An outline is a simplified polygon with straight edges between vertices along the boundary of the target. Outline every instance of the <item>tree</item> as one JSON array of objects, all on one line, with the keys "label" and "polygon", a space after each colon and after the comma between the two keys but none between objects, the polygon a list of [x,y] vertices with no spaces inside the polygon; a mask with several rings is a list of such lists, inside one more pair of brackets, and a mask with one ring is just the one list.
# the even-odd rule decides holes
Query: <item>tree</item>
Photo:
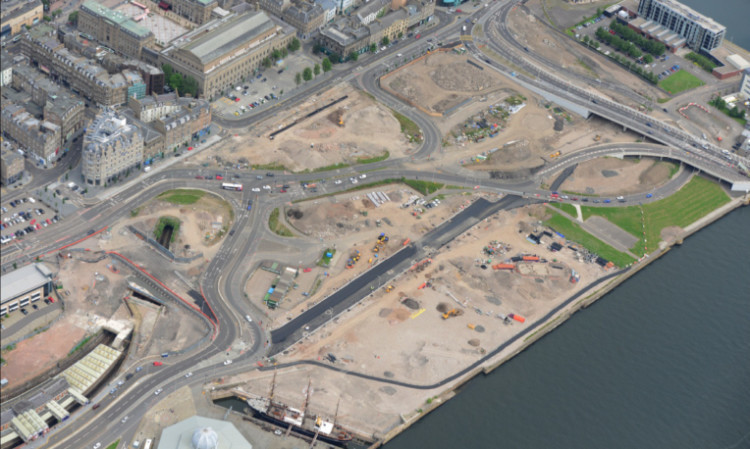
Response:
[{"label": "tree", "polygon": [[323,52],[324,47],[319,43],[317,43],[313,45],[313,53],[316,54]]},{"label": "tree", "polygon": [[319,64],[317,62],[314,66],[313,71],[314,75],[317,76],[320,74],[321,70],[321,68]]},{"label": "tree", "polygon": [[358,56],[359,56],[357,52],[353,51],[349,53],[349,59],[355,62],[358,60]]},{"label": "tree", "polygon": [[321,63],[323,72],[327,72],[331,70],[332,68],[332,64],[330,60],[326,57],[324,57]]},{"label": "tree", "polygon": [[588,43],[590,39],[588,35],[584,35],[583,37],[583,41],[584,43]]},{"label": "tree", "polygon": [[332,53],[329,58],[332,63],[337,63],[341,62],[341,55],[340,55],[337,53]]},{"label": "tree", "polygon": [[390,40],[389,40],[388,36],[384,36],[381,41],[382,45],[386,46],[390,44]]},{"label": "tree", "polygon": [[302,74],[298,72],[298,73],[295,74],[295,82],[298,86],[302,81]]},{"label": "tree", "polygon": [[403,37],[403,32],[399,32],[397,37],[400,39]]},{"label": "tree", "polygon": [[262,66],[265,68],[270,68],[272,64],[272,61],[267,57],[262,60]]},{"label": "tree", "polygon": [[645,54],[644,57],[644,62],[647,64],[651,64],[654,60],[653,56],[650,54]]},{"label": "tree", "polygon": [[169,78],[168,81],[168,85],[173,89],[179,93],[182,93],[182,80],[183,82],[182,76],[178,73],[172,73]]},{"label": "tree", "polygon": [[165,78],[168,79],[174,71],[170,64],[163,64],[162,67],[162,69],[165,75]]},{"label": "tree", "polygon": [[377,51],[377,47],[378,48],[376,43],[372,43],[369,50],[370,52],[374,53]]},{"label": "tree", "polygon": [[282,58],[286,58],[288,56],[289,52],[287,49],[288,48],[282,48],[281,51],[281,56]]},{"label": "tree", "polygon": [[61,16],[63,11],[61,11],[63,10],[58,8],[52,12],[52,17],[55,18]]},{"label": "tree", "polygon": [[313,76],[313,73],[311,68],[310,67],[306,67],[303,71],[302,76],[305,81],[309,81],[312,80]]},{"label": "tree", "polygon": [[300,41],[295,37],[290,42],[287,46],[288,50],[292,52],[294,52],[300,49],[301,45]]},{"label": "tree", "polygon": [[274,61],[278,60],[281,58],[281,54],[280,50],[276,49],[275,48],[272,52],[271,57]]}]

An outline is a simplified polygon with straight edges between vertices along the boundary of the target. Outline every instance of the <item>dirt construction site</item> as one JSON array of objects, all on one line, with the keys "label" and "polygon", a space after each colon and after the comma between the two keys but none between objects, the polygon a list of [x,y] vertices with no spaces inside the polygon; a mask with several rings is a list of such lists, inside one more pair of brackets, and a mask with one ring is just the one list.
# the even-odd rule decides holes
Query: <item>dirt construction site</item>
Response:
[{"label": "dirt construction site", "polygon": [[[296,287],[290,290],[273,310],[267,310],[270,326],[274,327],[282,324],[307,309],[383,259],[402,248],[404,241],[416,239],[446,220],[471,202],[473,195],[461,190],[445,189],[427,197],[427,201],[413,189],[401,184],[393,184],[375,188],[301,203],[285,208],[285,223],[302,235],[320,241],[321,245],[316,261],[321,259],[327,250],[332,250],[333,256],[327,264],[311,264],[293,269],[301,268],[294,280]],[[247,297],[256,305],[260,304],[266,292],[278,276],[268,270],[258,270],[249,278],[246,288]],[[387,200],[376,205],[368,196],[378,192]],[[387,242],[377,242],[381,233],[388,238]]]},{"label": "dirt construction site", "polygon": [[444,135],[442,148],[431,157],[441,165],[462,166],[481,171],[528,169],[540,166],[552,159],[554,154],[566,154],[597,143],[620,142],[634,142],[639,136],[598,118],[585,119],[566,111],[521,87],[502,75],[488,68],[482,70],[468,62],[469,58],[460,48],[455,51],[430,54],[393,72],[390,76],[382,81],[390,90],[423,110],[431,112],[434,121]]},{"label": "dirt construction site", "polygon": [[[645,158],[641,159],[631,159],[602,158],[580,163],[572,174],[559,186],[560,191],[584,195],[622,195],[647,192],[664,184],[676,173],[677,167],[674,163]],[[549,186],[554,180],[553,176],[544,182]]]},{"label": "dirt construction site", "polygon": [[[235,134],[222,149],[202,154],[193,161],[198,163],[247,164],[250,160],[253,165],[283,168],[295,172],[329,166],[340,163],[355,164],[358,160],[382,156],[387,153],[392,158],[402,157],[415,147],[401,131],[400,124],[389,109],[347,84],[341,84],[307,100],[291,113],[280,116],[275,115],[249,130]],[[344,96],[349,97],[310,117],[304,118],[311,112]],[[295,125],[269,139],[270,134],[298,120]]]},{"label": "dirt construction site", "polygon": [[[479,223],[427,259],[416,261],[410,269],[396,276],[390,284],[376,291],[362,302],[294,346],[289,353],[276,358],[279,363],[301,360],[316,360],[349,371],[417,385],[430,385],[457,373],[511,338],[585,286],[607,273],[601,266],[586,261],[561,238],[538,224],[547,212],[543,204],[499,213]],[[304,389],[309,377],[313,390],[308,403],[312,413],[333,414],[339,400],[338,423],[366,435],[382,435],[413,416],[449,388],[451,384],[433,389],[415,389],[367,380],[311,366],[298,365],[277,371],[274,398],[297,408],[305,401]],[[272,372],[253,372],[236,376],[227,382],[242,382],[242,389],[258,395],[269,395]],[[526,238],[532,233],[541,237],[541,244],[535,244]],[[560,250],[554,253],[549,247],[558,242]],[[504,349],[497,357],[508,356]]]}]

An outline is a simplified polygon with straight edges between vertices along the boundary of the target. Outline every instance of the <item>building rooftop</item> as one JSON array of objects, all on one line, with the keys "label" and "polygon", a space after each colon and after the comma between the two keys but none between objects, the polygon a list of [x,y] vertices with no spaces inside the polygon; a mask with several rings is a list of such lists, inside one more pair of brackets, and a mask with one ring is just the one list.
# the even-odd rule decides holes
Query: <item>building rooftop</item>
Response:
[{"label": "building rooftop", "polygon": [[247,441],[232,423],[225,421],[198,416],[194,416],[165,428],[162,432],[157,449],[252,449],[252,445]]},{"label": "building rooftop", "polygon": [[42,286],[51,281],[53,276],[51,271],[42,263],[34,263],[21,268],[1,277],[0,282],[1,298],[0,303],[4,303],[24,293]]},{"label": "building rooftop", "polygon": [[12,1],[3,1],[0,6],[0,14],[3,21],[9,20],[20,15],[24,14],[29,11],[42,6],[41,0],[14,0]]},{"label": "building rooftop", "polygon": [[668,7],[684,16],[689,18],[699,23],[707,29],[717,33],[727,28],[720,24],[711,18],[710,18],[675,0],[657,0],[658,2]]},{"label": "building rooftop", "polygon": [[207,27],[202,27],[197,30],[203,32],[187,36],[188,42],[177,45],[194,54],[204,64],[209,62],[236,49],[276,26],[264,12],[259,11],[237,16],[231,16],[216,23],[210,22]]},{"label": "building rooftop", "polygon": [[141,38],[145,38],[152,34],[150,30],[137,24],[130,18],[121,12],[112,10],[94,1],[90,0],[82,4],[81,8],[93,14],[101,17],[114,23],[135,36]]},{"label": "building rooftop", "polygon": [[92,123],[87,127],[87,131],[84,137],[83,148],[84,152],[92,152],[99,153],[114,145],[119,141],[122,141],[124,146],[128,146],[137,133],[139,134],[137,129],[129,124],[124,116],[111,109],[106,109],[96,117]]},{"label": "building rooftop", "polygon": [[316,19],[325,13],[322,7],[318,4],[312,3],[300,2],[293,5],[286,9],[283,16],[288,17],[290,16],[302,23],[308,23]]}]

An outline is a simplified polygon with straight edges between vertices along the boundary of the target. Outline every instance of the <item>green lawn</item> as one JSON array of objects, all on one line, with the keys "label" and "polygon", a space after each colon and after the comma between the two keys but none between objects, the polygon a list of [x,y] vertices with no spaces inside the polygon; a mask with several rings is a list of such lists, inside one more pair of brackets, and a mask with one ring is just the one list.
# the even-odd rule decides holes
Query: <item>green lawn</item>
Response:
[{"label": "green lawn", "polygon": [[398,120],[401,127],[401,131],[406,134],[410,141],[417,142],[421,142],[422,140],[420,136],[421,134],[419,127],[410,119],[402,114],[399,113],[392,109],[393,116]]},{"label": "green lawn", "polygon": [[421,180],[403,179],[402,183],[403,182],[407,185],[411,187],[415,190],[425,195],[430,194],[442,188],[445,184]]},{"label": "green lawn", "polygon": [[612,262],[619,267],[624,267],[636,260],[627,254],[617,250],[583,230],[580,225],[557,213],[553,213],[553,215],[549,220],[545,221],[545,225],[549,226],[564,235],[566,239],[579,243],[590,251]]},{"label": "green lawn", "polygon": [[162,193],[158,198],[171,203],[183,205],[192,204],[198,201],[205,193],[205,191],[193,189],[176,189],[178,190],[173,190]]},{"label": "green lawn", "polygon": [[695,88],[704,85],[705,83],[695,76],[688,72],[682,69],[659,81],[658,86],[660,87],[669,93],[674,95],[683,91]]},{"label": "green lawn", "polygon": [[577,217],[577,212],[575,208],[572,204],[549,202],[550,205],[563,211],[574,217]]},{"label": "green lawn", "polygon": [[118,446],[120,441],[118,438],[118,440],[109,445],[106,449],[116,449]]},{"label": "green lawn", "polygon": [[584,220],[593,215],[601,216],[633,235],[640,239],[630,251],[640,256],[657,248],[661,232],[665,227],[674,226],[684,227],[694,222],[729,201],[729,197],[718,184],[700,177],[695,177],[675,194],[667,198],[640,206],[633,206],[613,208],[591,207],[586,206],[582,207]]}]

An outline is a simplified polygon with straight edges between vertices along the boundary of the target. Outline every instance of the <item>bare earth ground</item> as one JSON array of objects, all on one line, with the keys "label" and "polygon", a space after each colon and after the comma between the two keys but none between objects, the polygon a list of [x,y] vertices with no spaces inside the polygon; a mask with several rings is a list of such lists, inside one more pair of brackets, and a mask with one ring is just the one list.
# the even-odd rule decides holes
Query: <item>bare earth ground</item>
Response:
[{"label": "bare earth ground", "polygon": [[[543,210],[541,205],[509,212],[502,212],[478,224],[436,255],[424,271],[409,271],[393,281],[395,289],[389,293],[379,289],[360,305],[295,346],[290,354],[279,358],[280,362],[304,359],[322,360],[329,352],[337,357],[336,365],[349,370],[422,385],[439,381],[480,358],[584,286],[605,273],[597,265],[579,262],[571,250],[554,253],[526,241],[525,237],[533,228]],[[332,414],[340,397],[338,420],[342,425],[367,434],[380,434],[400,423],[400,414],[423,407],[427,399],[437,394],[439,390],[414,390],[371,382],[320,369],[301,366],[278,371],[274,398],[293,406],[299,406],[304,400],[303,386],[311,378],[313,389],[309,405],[311,413]],[[481,263],[494,264],[519,253],[537,254],[551,261],[546,264],[519,264],[520,273],[480,268]],[[234,380],[247,382],[242,388],[260,395],[268,395],[272,372],[254,372],[236,376]],[[504,253],[489,257],[482,249],[493,240],[499,240],[510,248]],[[525,323],[504,324],[496,315],[513,312],[527,318]],[[442,310],[460,309],[461,316],[442,319]],[[574,284],[569,281],[572,268],[581,275],[581,282]],[[426,288],[418,288],[426,282],[431,282]],[[553,240],[545,238],[545,247]]]},{"label": "bare earth ground", "polygon": [[[273,116],[248,132],[236,134],[224,148],[216,151],[202,153],[193,162],[198,163],[213,162],[217,156],[224,162],[264,165],[281,165],[292,171],[300,171],[322,167],[342,162],[351,164],[362,158],[372,158],[389,152],[391,158],[401,157],[416,146],[409,143],[400,130],[400,125],[389,109],[347,84],[341,84],[305,102],[293,113],[279,117]],[[320,107],[345,95],[349,98],[305,120],[270,140],[269,134]],[[341,113],[344,125],[339,127],[336,113]]]},{"label": "bare earth ground", "polygon": [[[568,113],[569,121],[564,121],[563,130],[558,132],[553,129],[555,118],[553,113],[547,108],[548,102],[491,70],[482,71],[468,64],[466,56],[453,53],[438,53],[398,70],[394,75],[386,80],[391,88],[425,108],[443,112],[446,108],[434,106],[444,104],[449,98],[453,106],[467,99],[472,100],[442,117],[433,119],[445,137],[444,144],[439,153],[433,154],[432,158],[440,164],[453,166],[462,165],[475,170],[509,170],[539,166],[549,159],[549,155],[559,150],[565,153],[576,151],[595,143],[594,138],[599,135],[599,143],[636,141],[638,136],[606,121],[595,118],[585,121],[580,117]],[[479,117],[481,113],[515,95],[521,95],[526,98],[526,106],[517,113],[510,116],[497,136],[477,143],[462,138],[463,126],[467,120]],[[471,157],[495,148],[501,149],[483,162],[471,164]]]},{"label": "bare earth ground", "polygon": [[[420,206],[416,217],[414,207],[402,208],[402,204],[413,197],[422,197],[404,185],[392,185],[373,189],[387,194],[391,201],[376,208],[366,196],[370,191],[362,191],[296,204],[291,209],[302,212],[302,218],[287,217],[287,222],[302,234],[321,241],[321,248],[315,259],[320,258],[327,247],[337,249],[330,267],[307,265],[312,271],[305,273],[302,269],[295,281],[300,286],[296,289],[291,290],[275,310],[267,310],[272,327],[280,325],[310,307],[366,270],[380,259],[389,255],[400,249],[404,240],[408,238],[414,240],[444,221],[471,202],[472,196],[462,194],[459,190],[444,189],[445,196],[438,207],[428,209]],[[259,304],[276,275],[262,270],[257,270],[247,283],[246,291],[251,301]],[[381,231],[389,237],[387,245],[375,255],[372,248]],[[346,261],[358,249],[362,258],[350,269],[346,268]],[[320,288],[308,298],[302,294],[310,291],[317,279],[322,281]],[[379,219],[382,225],[375,225]]]},{"label": "bare earth ground", "polygon": [[[662,162],[652,159],[644,159],[636,160],[630,159],[624,160],[613,158],[600,158],[579,164],[572,175],[565,180],[560,187],[560,191],[573,192],[581,194],[616,195],[623,195],[650,191],[668,181],[669,177],[671,164],[666,162]],[[549,178],[545,183],[550,184],[555,178]]]},{"label": "bare earth ground", "polygon": [[[15,350],[2,354],[8,363],[2,369],[2,377],[8,378],[10,384],[18,384],[30,379],[53,367],[57,361],[65,357],[87,334],[95,332],[99,326],[96,322],[100,319],[109,319],[118,315],[118,310],[122,305],[124,278],[107,269],[108,262],[88,263],[73,259],[63,259],[58,270],[56,263],[50,263],[50,268],[58,272],[58,276],[64,287],[62,296],[65,306],[64,315],[46,331],[19,343]],[[71,253],[77,256],[82,253]]]}]

